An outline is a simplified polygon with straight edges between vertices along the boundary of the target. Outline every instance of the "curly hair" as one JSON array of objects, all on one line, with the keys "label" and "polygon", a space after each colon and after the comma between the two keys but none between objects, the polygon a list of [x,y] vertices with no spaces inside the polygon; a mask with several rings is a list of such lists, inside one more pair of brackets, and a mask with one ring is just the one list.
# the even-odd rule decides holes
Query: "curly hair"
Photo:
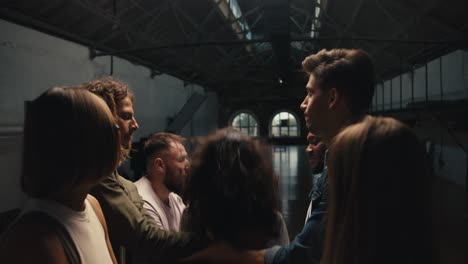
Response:
[{"label": "curly hair", "polygon": [[103,78],[94,80],[90,82],[84,84],[85,88],[95,94],[101,97],[106,103],[115,117],[118,115],[117,106],[119,102],[128,96],[134,104],[135,98],[133,94],[128,87],[126,83],[119,80],[110,76],[108,76]]},{"label": "curly hair", "polygon": [[323,49],[317,53],[306,57],[302,63],[303,69],[306,73],[313,75],[317,83],[322,89],[327,90],[331,88],[335,88],[341,92],[344,96],[347,104],[353,114],[359,115],[364,113],[369,109],[375,89],[375,78],[374,67],[371,58],[365,51],[357,49],[339,49],[327,50]]},{"label": "curly hair", "polygon": [[[116,121],[118,120],[118,106],[121,100],[125,99],[128,96],[133,104],[135,101],[135,97],[131,90],[128,87],[126,83],[110,76],[102,78],[94,80],[90,82],[83,84],[83,87],[89,91],[99,96],[104,100],[111,111]],[[121,160],[125,160],[129,157],[130,149],[126,149],[122,147],[121,153],[122,155]]]},{"label": "curly hair", "polygon": [[211,233],[217,238],[225,239],[240,246],[246,246],[239,242],[243,234],[258,232],[274,236],[278,233],[277,222],[277,178],[274,174],[271,162],[271,154],[266,146],[235,129],[225,128],[207,137],[193,156],[191,171],[188,182],[187,198],[189,206],[187,210],[190,219],[198,225],[202,234]]}]

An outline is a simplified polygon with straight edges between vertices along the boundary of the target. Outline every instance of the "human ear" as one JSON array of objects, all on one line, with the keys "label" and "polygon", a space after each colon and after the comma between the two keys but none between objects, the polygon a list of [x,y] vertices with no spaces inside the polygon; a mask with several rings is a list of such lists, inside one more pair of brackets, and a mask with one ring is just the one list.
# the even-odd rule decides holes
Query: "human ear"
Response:
[{"label": "human ear", "polygon": [[329,108],[335,108],[337,105],[340,97],[337,89],[335,88],[331,88],[328,92],[329,97],[328,98],[328,104]]},{"label": "human ear", "polygon": [[164,169],[165,167],[164,161],[160,158],[155,158],[153,161],[154,167],[157,169]]}]

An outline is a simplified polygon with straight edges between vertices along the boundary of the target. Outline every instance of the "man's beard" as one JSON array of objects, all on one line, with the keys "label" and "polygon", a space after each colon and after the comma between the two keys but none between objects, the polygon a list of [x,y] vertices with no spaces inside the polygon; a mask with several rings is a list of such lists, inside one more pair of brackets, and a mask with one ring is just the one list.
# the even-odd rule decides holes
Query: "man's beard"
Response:
[{"label": "man's beard", "polygon": [[174,181],[176,175],[174,170],[168,167],[164,183],[167,189],[172,192],[179,194],[183,193],[184,185],[182,182],[178,183]]}]

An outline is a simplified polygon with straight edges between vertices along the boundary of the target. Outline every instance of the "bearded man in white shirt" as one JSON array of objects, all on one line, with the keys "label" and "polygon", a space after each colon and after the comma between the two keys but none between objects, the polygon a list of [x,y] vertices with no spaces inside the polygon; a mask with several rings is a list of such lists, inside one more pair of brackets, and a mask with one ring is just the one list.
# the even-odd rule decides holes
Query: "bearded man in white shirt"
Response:
[{"label": "bearded man in white shirt", "polygon": [[176,193],[180,192],[187,177],[190,164],[187,157],[187,153],[183,144],[184,138],[175,134],[160,132],[152,135],[146,140],[143,147],[146,163],[146,168],[147,174],[134,183],[137,188],[144,201],[144,207],[162,229],[174,231],[179,231],[180,221],[185,206],[180,196]]}]

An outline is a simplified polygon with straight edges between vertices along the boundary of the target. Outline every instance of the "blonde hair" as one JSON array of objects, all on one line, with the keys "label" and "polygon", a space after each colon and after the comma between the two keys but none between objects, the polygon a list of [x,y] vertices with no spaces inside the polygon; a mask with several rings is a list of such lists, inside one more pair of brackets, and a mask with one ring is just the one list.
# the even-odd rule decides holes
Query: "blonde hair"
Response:
[{"label": "blonde hair", "polygon": [[23,157],[21,183],[23,191],[31,196],[39,198],[47,198],[66,193],[83,184],[97,184],[101,179],[115,170],[120,158],[120,135],[113,116],[103,100],[85,89],[77,87],[66,88],[62,87],[57,87],[47,90],[36,99],[27,105],[25,119]]},{"label": "blonde hair", "polygon": [[330,148],[328,159],[329,205],[327,214],[324,253],[321,264],[418,263],[431,263],[428,250],[430,240],[428,223],[428,181],[423,148],[416,136],[409,128],[395,119],[367,117],[363,122],[349,127],[337,135]]}]

